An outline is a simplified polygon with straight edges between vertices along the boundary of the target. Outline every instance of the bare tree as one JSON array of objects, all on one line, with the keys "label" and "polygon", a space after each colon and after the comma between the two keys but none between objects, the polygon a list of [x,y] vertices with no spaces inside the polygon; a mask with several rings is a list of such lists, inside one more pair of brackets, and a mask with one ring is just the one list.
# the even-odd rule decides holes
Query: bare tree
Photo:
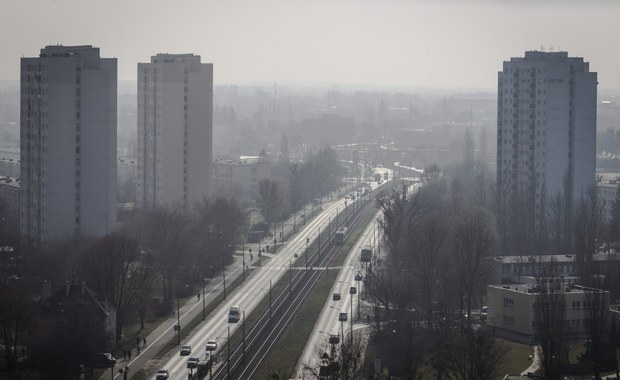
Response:
[{"label": "bare tree", "polygon": [[588,334],[588,340],[586,346],[586,351],[583,358],[586,362],[590,364],[597,379],[600,377],[600,370],[603,365],[608,366],[615,361],[615,351],[610,349],[612,336],[611,338],[608,327],[609,305],[609,292],[600,289],[587,287],[579,287],[585,292],[585,304],[583,305],[587,316],[585,328]]},{"label": "bare tree", "polygon": [[536,331],[537,341],[541,348],[541,365],[545,378],[551,380],[555,380],[560,379],[560,365],[563,351],[566,345],[564,328],[565,324],[566,306],[565,297],[560,279],[556,274],[555,262],[553,260],[549,262],[539,262],[538,274],[536,276],[537,284],[536,288],[537,294],[534,305],[534,324]]},{"label": "bare tree", "polygon": [[265,179],[259,183],[259,207],[264,218],[270,229],[272,224],[278,220],[287,209],[287,192],[285,182],[277,180]]},{"label": "bare tree", "polygon": [[318,366],[312,366],[307,363],[303,364],[303,372],[312,378],[330,380],[353,380],[367,378],[363,372],[362,357],[364,348],[362,334],[357,332],[353,334],[352,345],[347,338],[345,343],[339,339],[339,342],[330,344],[328,340],[314,348]]},{"label": "bare tree", "polygon": [[7,373],[11,373],[17,368],[19,352],[26,344],[27,337],[30,331],[30,320],[32,313],[30,298],[23,290],[4,285],[0,285],[0,332],[2,340],[3,353],[7,365],[6,369]]},{"label": "bare tree", "polygon": [[[498,238],[494,228],[492,216],[485,210],[479,207],[465,208],[459,215],[459,220],[455,223],[454,232],[454,249],[456,264],[459,269],[458,274],[459,282],[463,296],[461,303],[461,322],[464,317],[464,311],[469,317],[471,314],[473,297],[487,285],[492,273],[493,268],[487,258],[496,251],[498,244]],[[471,318],[467,318],[466,323],[470,328]]]},{"label": "bare tree", "polygon": [[468,330],[465,334],[455,338],[455,342],[450,360],[450,369],[457,380],[489,380],[498,378],[502,375],[499,371],[507,358],[508,351],[508,347],[495,339],[495,335],[492,331],[484,329],[476,329],[474,330]]},{"label": "bare tree", "polygon": [[182,263],[188,257],[192,244],[190,237],[190,219],[184,210],[179,206],[162,206],[154,208],[142,210],[135,221],[132,228],[142,246],[148,253],[153,255],[155,266],[162,276],[164,303],[167,310],[171,310],[173,305],[175,278]]},{"label": "bare tree", "polygon": [[116,341],[120,340],[124,323],[131,305],[135,302],[140,291],[144,287],[150,273],[149,269],[142,260],[138,247],[137,241],[118,232],[114,232],[95,241],[89,248],[85,250],[80,259],[80,277],[84,279],[87,285],[101,296],[110,301],[116,308]]}]

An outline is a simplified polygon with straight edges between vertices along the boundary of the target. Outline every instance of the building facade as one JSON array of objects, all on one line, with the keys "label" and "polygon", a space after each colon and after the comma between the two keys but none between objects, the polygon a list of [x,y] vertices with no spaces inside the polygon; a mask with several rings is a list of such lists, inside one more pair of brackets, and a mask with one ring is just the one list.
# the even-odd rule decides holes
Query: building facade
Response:
[{"label": "building facade", "polygon": [[20,188],[19,181],[15,178],[0,176],[0,244],[8,243],[8,240],[2,241],[4,239],[8,239],[11,237],[17,237],[19,234],[19,196]]},{"label": "building facade", "polygon": [[201,56],[190,54],[158,54],[151,57],[151,63],[138,63],[138,168],[137,205],[141,207],[178,203],[188,207],[208,194],[211,180],[212,152],[213,64],[201,63]]},{"label": "building facade", "polygon": [[[487,288],[487,325],[495,329],[499,335],[526,342],[534,342],[542,320],[539,311],[551,307],[559,307],[565,310],[561,323],[563,324],[563,331],[568,339],[582,339],[586,337],[588,325],[594,315],[606,315],[609,308],[609,292],[597,289],[577,286],[558,282],[554,287],[554,297],[544,296],[538,286],[517,284],[505,285],[492,285]],[[546,304],[548,302],[556,302],[560,304],[554,306]],[[591,309],[598,308],[598,313]]]},{"label": "building facade", "polygon": [[262,180],[271,178],[271,168],[270,164],[261,162],[258,158],[247,158],[236,160],[224,159],[214,160],[214,180],[216,188],[216,193],[223,194],[234,195],[244,203],[255,203],[259,195],[259,184]]},{"label": "building facade", "polygon": [[519,199],[518,208],[526,207],[533,219],[532,224],[536,226],[546,201],[560,192],[568,192],[568,199],[576,200],[591,187],[595,185],[597,74],[589,71],[589,64],[579,57],[569,57],[566,52],[527,51],[524,57],[513,58],[503,63],[503,70],[498,73],[497,142],[497,186],[501,212],[504,218],[510,207],[509,203]]},{"label": "building facade", "polygon": [[42,48],[38,58],[21,58],[20,162],[21,161],[20,234],[37,243],[69,237],[77,232],[98,237],[110,232],[116,227],[116,158],[117,58],[100,58],[99,48],[89,46],[68,46],[56,45]]}]

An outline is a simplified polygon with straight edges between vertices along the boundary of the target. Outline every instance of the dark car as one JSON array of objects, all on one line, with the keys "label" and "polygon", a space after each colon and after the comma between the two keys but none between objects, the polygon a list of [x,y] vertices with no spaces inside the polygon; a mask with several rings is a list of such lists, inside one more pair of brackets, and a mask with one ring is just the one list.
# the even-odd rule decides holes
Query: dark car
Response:
[{"label": "dark car", "polygon": [[160,369],[156,374],[156,380],[165,380],[169,379],[169,374],[168,370],[164,369]]},{"label": "dark car", "polygon": [[112,355],[111,353],[100,353],[95,356],[95,357],[93,361],[93,367],[98,368],[103,368],[112,367],[116,364],[116,360]]},{"label": "dark car", "polygon": [[355,274],[355,281],[362,281],[363,279],[363,278],[362,274],[358,272],[358,273]]},{"label": "dark car", "polygon": [[196,357],[192,357],[188,359],[186,367],[191,369],[193,368],[197,368],[197,367],[199,363],[199,359]]},{"label": "dark car", "polygon": [[183,345],[180,349],[180,355],[183,356],[187,356],[191,354],[191,345]]},{"label": "dark car", "polygon": [[341,294],[338,292],[334,292],[332,298],[335,302],[336,301],[341,299]]}]

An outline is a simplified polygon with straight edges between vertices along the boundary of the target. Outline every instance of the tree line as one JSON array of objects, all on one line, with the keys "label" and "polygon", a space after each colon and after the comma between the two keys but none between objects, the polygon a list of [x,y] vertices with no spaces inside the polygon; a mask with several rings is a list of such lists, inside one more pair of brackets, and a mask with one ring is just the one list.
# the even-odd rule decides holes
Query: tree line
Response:
[{"label": "tree line", "polygon": [[[113,349],[104,345],[108,338],[100,336],[92,329],[85,329],[80,320],[60,327],[48,342],[33,336],[33,323],[25,322],[37,320],[41,307],[29,302],[33,294],[38,294],[44,281],[51,282],[53,289],[61,289],[67,280],[81,282],[96,294],[98,299],[108,301],[116,309],[116,328],[114,340],[119,342],[128,323],[139,322],[142,330],[147,318],[166,315],[173,310],[173,301],[177,298],[196,294],[195,288],[202,288],[203,281],[221,272],[233,259],[234,244],[240,243],[247,226],[246,212],[234,198],[203,198],[190,211],[178,206],[161,206],[134,211],[119,230],[97,239],[76,235],[68,239],[55,241],[41,247],[24,243],[17,249],[22,261],[20,276],[25,286],[3,286],[0,290],[0,316],[5,333],[3,354],[6,374],[16,370],[18,357],[17,352],[23,347],[28,349],[30,360],[28,365],[38,370],[42,378],[63,378],[77,368],[77,364],[86,363],[95,353]],[[63,350],[58,350],[58,342],[62,342]]]}]

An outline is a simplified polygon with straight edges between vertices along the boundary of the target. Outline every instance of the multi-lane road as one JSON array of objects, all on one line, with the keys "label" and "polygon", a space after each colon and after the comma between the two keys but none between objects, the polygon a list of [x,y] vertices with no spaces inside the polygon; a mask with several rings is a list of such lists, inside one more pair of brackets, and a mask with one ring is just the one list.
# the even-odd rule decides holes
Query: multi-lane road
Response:
[{"label": "multi-lane road", "polygon": [[[263,260],[262,267],[258,268],[258,261],[255,257],[251,265],[255,268],[243,284],[239,286],[231,293],[227,297],[190,336],[180,343],[191,345],[193,350],[191,356],[197,356],[202,360],[205,356],[205,347],[207,340],[214,339],[218,341],[218,352],[224,352],[229,328],[231,337],[241,323],[228,323],[228,312],[231,306],[236,305],[248,316],[260,302],[263,298],[268,297],[270,282],[274,284],[288,271],[291,261],[295,261],[294,254],[298,255],[300,259],[296,265],[299,269],[303,268],[307,237],[311,244],[319,235],[326,236],[325,230],[329,222],[337,217],[342,219],[346,213],[350,213],[353,207],[357,207],[358,197],[355,201],[342,199],[323,204],[323,211],[310,221],[284,245],[278,249],[278,253],[274,255],[268,260]],[[186,379],[189,371],[186,367],[188,357],[175,354],[161,367],[169,371],[170,379]]]},{"label": "multi-lane road", "polygon": [[[355,281],[355,275],[364,273],[360,257],[361,249],[369,245],[374,251],[378,243],[377,234],[378,228],[376,220],[380,215],[378,211],[373,220],[365,229],[348,254],[320,314],[319,318],[316,322],[295,370],[296,378],[313,378],[307,368],[318,370],[318,363],[317,348],[326,346],[330,335],[340,335],[340,341],[349,342],[352,323],[362,320],[358,311],[363,281]],[[347,313],[348,322],[339,322],[339,313]],[[339,293],[341,296],[340,300],[333,300],[333,293]],[[357,293],[351,296],[350,292],[351,287],[355,287]]]}]

